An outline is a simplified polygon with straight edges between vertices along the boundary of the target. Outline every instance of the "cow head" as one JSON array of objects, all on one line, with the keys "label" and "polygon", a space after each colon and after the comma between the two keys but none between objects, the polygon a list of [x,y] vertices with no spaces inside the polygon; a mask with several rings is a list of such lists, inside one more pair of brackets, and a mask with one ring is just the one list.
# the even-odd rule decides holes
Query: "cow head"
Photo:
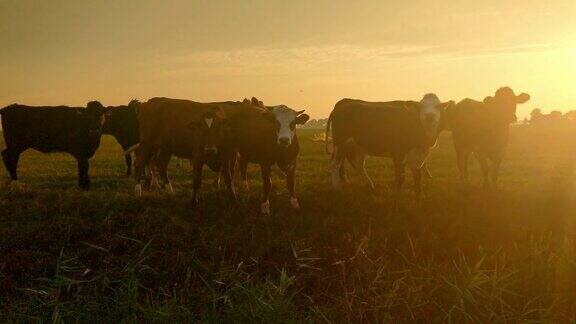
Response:
[{"label": "cow head", "polygon": [[90,137],[95,137],[100,136],[103,126],[105,122],[105,115],[111,108],[105,108],[100,102],[96,101],[92,101],[88,103],[86,108],[77,111],[81,118],[81,122],[83,127],[87,132]]},{"label": "cow head", "polygon": [[489,96],[484,99],[484,103],[495,111],[498,115],[502,117],[502,121],[507,123],[511,123],[517,121],[516,113],[517,105],[527,102],[530,98],[529,94],[523,93],[517,96],[515,95],[513,90],[509,87],[503,87],[497,90],[494,97]]},{"label": "cow head", "polygon": [[304,113],[304,110],[296,111],[284,105],[279,105],[266,108],[269,110],[263,114],[272,121],[276,127],[277,137],[277,144],[283,147],[291,145],[294,138],[296,125],[303,125],[309,120],[310,116]]},{"label": "cow head", "polygon": [[220,107],[216,107],[211,110],[204,113],[201,119],[193,122],[189,124],[189,128],[193,130],[195,134],[195,138],[200,144],[205,154],[214,155],[218,153],[218,148],[225,138],[228,131],[228,122],[224,112]]},{"label": "cow head", "polygon": [[449,106],[454,105],[453,101],[446,103],[442,103],[439,99],[436,94],[430,93],[425,95],[420,102],[419,118],[422,126],[427,136],[434,137],[441,131],[444,126],[444,115],[445,111]]},{"label": "cow head", "polygon": [[136,113],[136,107],[141,103],[136,99],[132,99],[128,105],[112,107],[108,107],[108,110],[105,115],[105,121],[102,129],[102,133],[112,135],[116,137],[124,137],[128,135],[138,141],[138,135],[137,133],[138,125]]}]

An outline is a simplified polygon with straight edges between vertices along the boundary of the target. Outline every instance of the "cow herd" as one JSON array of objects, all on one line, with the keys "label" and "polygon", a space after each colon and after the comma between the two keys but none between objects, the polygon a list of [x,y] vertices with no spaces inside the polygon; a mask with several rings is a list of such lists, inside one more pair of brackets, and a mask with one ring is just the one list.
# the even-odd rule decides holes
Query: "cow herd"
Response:
[{"label": "cow herd", "polygon": [[[168,165],[172,156],[190,160],[193,171],[192,203],[196,206],[202,179],[202,168],[206,165],[224,179],[231,200],[236,201],[234,178],[237,173],[245,182],[248,163],[260,165],[263,185],[262,214],[270,214],[271,169],[275,164],[285,175],[292,208],[300,209],[295,190],[295,173],[299,146],[296,127],[309,121],[308,115],[283,105],[266,106],[256,98],[235,102],[202,103],[186,100],[163,98],[154,98],[142,103],[134,100],[126,106],[106,107],[95,101],[88,103],[86,107],[33,107],[14,104],[0,110],[6,147],[1,153],[10,181],[18,181],[17,168],[20,154],[29,148],[44,152],[66,152],[75,157],[78,164],[79,187],[87,189],[90,185],[89,160],[99,148],[101,134],[113,135],[124,150],[128,177],[134,164],[135,194],[139,196],[160,180],[162,189],[170,193],[174,192],[168,173]],[[481,102],[466,98],[457,104],[453,101],[441,102],[435,94],[427,94],[419,101],[366,102],[361,100],[345,99],[339,101],[331,112],[326,128],[326,146],[331,155],[331,178],[333,186],[339,189],[347,180],[344,161],[350,162],[370,190],[374,186],[364,167],[366,156],[380,156],[392,158],[394,164],[396,192],[400,194],[406,166],[410,169],[414,178],[416,195],[420,197],[422,176],[430,176],[426,164],[426,160],[441,131],[447,129],[452,131],[461,181],[468,181],[467,164],[471,152],[479,160],[484,177],[484,186],[488,188],[495,185],[508,139],[510,124],[516,121],[516,106],[529,100],[527,93],[516,96],[510,87],[499,88],[494,96],[487,97]],[[131,154],[136,157],[133,164]]]}]

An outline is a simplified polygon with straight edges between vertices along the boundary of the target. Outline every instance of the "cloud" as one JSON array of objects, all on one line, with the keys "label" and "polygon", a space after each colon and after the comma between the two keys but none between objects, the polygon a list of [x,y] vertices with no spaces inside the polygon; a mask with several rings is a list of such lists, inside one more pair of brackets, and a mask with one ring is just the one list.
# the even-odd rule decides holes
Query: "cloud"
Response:
[{"label": "cloud", "polygon": [[430,58],[437,60],[445,60],[479,57],[553,51],[563,48],[553,44],[531,44],[515,46],[488,47],[472,43],[464,43],[456,45],[436,46],[384,46],[376,47],[353,45],[333,45],[279,48],[265,47],[256,47],[233,50],[221,50],[195,51],[190,53],[177,55],[159,55],[142,63],[149,68],[157,69],[162,75],[174,77],[188,75],[239,77],[248,77],[266,75],[292,75],[305,72],[307,76],[344,72],[365,71],[371,69],[377,69],[388,64],[395,64],[403,60],[418,60]]}]

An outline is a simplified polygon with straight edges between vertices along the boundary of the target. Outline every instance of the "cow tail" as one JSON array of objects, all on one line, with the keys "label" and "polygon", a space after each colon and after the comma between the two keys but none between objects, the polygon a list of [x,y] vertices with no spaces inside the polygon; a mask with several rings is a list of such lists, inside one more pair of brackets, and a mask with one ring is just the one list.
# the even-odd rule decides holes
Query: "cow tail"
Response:
[{"label": "cow tail", "polygon": [[126,155],[130,155],[130,154],[138,149],[140,145],[140,143],[136,144],[131,147],[125,151],[124,152],[123,154]]}]

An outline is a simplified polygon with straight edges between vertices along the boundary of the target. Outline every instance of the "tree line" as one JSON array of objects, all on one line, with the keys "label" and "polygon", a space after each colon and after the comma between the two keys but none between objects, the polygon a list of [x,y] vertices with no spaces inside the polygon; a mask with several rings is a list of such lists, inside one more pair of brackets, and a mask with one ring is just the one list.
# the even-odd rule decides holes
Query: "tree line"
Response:
[{"label": "tree line", "polygon": [[540,108],[534,108],[531,113],[529,117],[526,117],[523,121],[524,124],[536,125],[541,124],[549,124],[572,123],[576,123],[576,110],[570,110],[564,113],[560,111],[556,110],[552,111],[549,113],[543,113]]}]

